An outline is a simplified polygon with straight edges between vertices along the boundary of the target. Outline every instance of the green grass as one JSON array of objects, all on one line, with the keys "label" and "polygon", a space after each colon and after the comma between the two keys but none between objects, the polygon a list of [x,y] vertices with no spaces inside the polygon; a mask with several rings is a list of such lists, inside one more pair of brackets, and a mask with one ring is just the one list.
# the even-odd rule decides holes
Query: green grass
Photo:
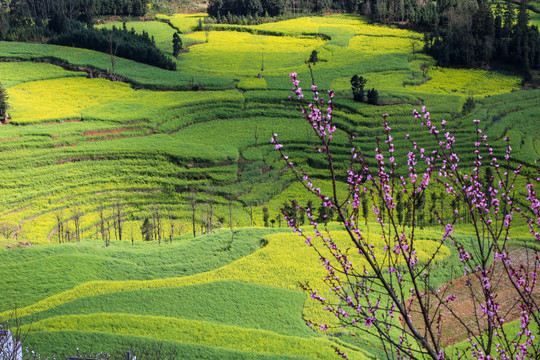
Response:
[{"label": "green grass", "polygon": [[0,62],[0,78],[3,88],[9,88],[24,83],[33,81],[71,77],[80,77],[87,75],[83,72],[67,71],[57,66],[51,64],[43,63],[19,62]]},{"label": "green grass", "polygon": [[261,71],[263,58],[265,63],[263,76],[287,74],[298,68],[305,67],[304,63],[307,59],[311,51],[322,45],[324,41],[317,39],[305,39],[293,37],[285,37],[254,35],[242,32],[210,31],[208,43],[206,41],[206,32],[196,32],[188,35],[192,39],[203,43],[189,48],[189,52],[179,56],[179,68],[191,73],[205,73],[231,77],[235,78],[255,76]]},{"label": "green grass", "polygon": [[416,87],[417,91],[434,94],[458,94],[464,96],[476,96],[481,97],[494,95],[502,93],[507,93],[521,88],[521,80],[519,76],[510,74],[491,71],[477,70],[449,69],[434,67],[429,69],[428,75],[431,79],[425,83]]},{"label": "green grass", "polygon": [[[15,250],[0,253],[2,278],[1,310],[6,311],[14,308],[27,306],[45,298],[62,292],[89,281],[100,280],[148,280],[178,276],[185,276],[214,269],[247,255],[258,249],[261,236],[272,231],[257,231],[245,230],[237,234],[230,251],[221,251],[230,239],[230,234],[225,232],[210,237],[206,236],[193,239],[186,235],[179,239],[175,239],[172,244],[162,244],[161,248],[152,243],[137,243],[133,247],[129,241],[115,242],[110,248],[104,248],[101,241],[86,241],[79,246],[75,244],[66,244]],[[58,275],[62,273],[62,281],[58,281]],[[24,283],[29,286],[19,286]]]},{"label": "green grass", "polygon": [[146,356],[175,356],[182,358],[211,360],[215,359],[248,360],[291,360],[295,359],[306,360],[315,359],[307,356],[292,356],[256,353],[251,351],[241,351],[229,350],[212,346],[184,343],[174,341],[158,340],[147,337],[128,335],[121,335],[98,332],[68,331],[42,332],[33,331],[25,339],[25,345],[42,355],[51,357],[57,354],[76,355],[95,355],[101,352],[112,353],[113,358],[124,358],[127,349],[131,350],[133,354],[139,358]]},{"label": "green grass", "polygon": [[[238,93],[230,91],[216,92],[162,92],[156,93],[146,90],[134,91],[128,84],[110,81],[103,79],[90,79],[77,77],[38,81],[21,84],[10,88],[8,94],[10,98],[12,122],[18,124],[38,122],[80,119],[123,122],[144,120],[151,121],[153,117],[159,116],[163,111],[185,105],[193,105],[217,101],[224,102],[235,102],[242,101],[242,97]],[[133,116],[134,111],[137,115]]]},{"label": "green grass", "polygon": [[[31,62],[47,58],[106,71],[111,65],[109,54],[52,45],[0,42],[1,57],[23,62],[0,62],[0,80],[9,90],[11,123],[0,130],[0,219],[20,227],[16,237],[0,241],[10,244],[52,244],[0,252],[0,310],[7,311],[17,305],[25,323],[36,322],[28,342],[45,354],[72,354],[78,343],[86,351],[126,348],[130,344],[155,346],[161,343],[188,358],[302,359],[331,358],[333,343],[350,350],[336,337],[318,336],[302,324],[306,318],[332,323],[336,320],[298,291],[298,281],[308,279],[323,290],[323,271],[313,253],[295,236],[278,227],[279,207],[294,197],[304,206],[310,198],[317,209],[321,200],[309,197],[295,181],[268,140],[276,132],[289,155],[315,179],[315,185],[329,191],[329,176],[323,156],[313,151],[314,134],[302,120],[296,101],[291,99],[289,72],[297,72],[303,88],[308,90],[312,80],[305,63],[313,49],[320,57],[312,72],[323,97],[329,87],[336,90],[334,120],[337,126],[333,151],[341,182],[350,152],[345,132],[356,134],[355,144],[372,162],[377,137],[382,134],[380,114],[388,113],[395,141],[398,170],[406,173],[405,157],[410,147],[406,134],[430,152],[434,143],[410,113],[425,104],[437,123],[444,119],[459,138],[456,144],[464,168],[472,166],[471,147],[475,139],[472,118],[480,118],[497,154],[504,152],[502,138],[510,135],[517,162],[525,162],[528,172],[539,154],[537,91],[517,91],[519,79],[510,73],[435,68],[433,58],[411,53],[413,40],[421,43],[422,33],[368,24],[363,17],[344,15],[302,18],[256,26],[213,26],[210,32],[192,32],[202,14],[157,16],[160,21],[130,22],[126,27],[148,32],[163,51],[170,53],[174,28],[180,29],[186,50],[177,57],[178,71],[170,72],[118,58],[115,69],[128,83],[86,78],[84,73],[67,71],[55,65]],[[170,225],[183,234],[171,243],[142,243],[141,224],[157,208],[163,216],[164,238],[168,238]],[[98,227],[101,208],[111,228],[114,205],[121,204],[125,239],[104,249]],[[367,78],[366,88],[380,90],[380,106],[353,102],[349,79],[356,73]],[[64,228],[74,232],[73,207],[81,211],[82,244],[58,244],[57,215],[63,216]],[[442,234],[433,227],[417,234],[427,250]],[[212,209],[217,234],[201,237],[201,225]],[[438,284],[448,280],[447,267],[458,266],[443,259],[433,278]],[[238,229],[252,225],[263,226],[263,206],[268,208],[275,229]],[[469,116],[459,116],[465,99],[472,94],[477,104]],[[197,238],[192,240],[192,209],[189,197],[193,190],[197,196],[195,216]],[[369,338],[359,344],[375,356],[381,352]],[[459,225],[460,238],[467,242],[472,231],[467,225]],[[513,236],[515,241],[528,238],[522,227]],[[235,230],[232,244],[230,231],[230,212]],[[431,67],[425,78],[420,68],[426,64]],[[354,346],[352,356],[364,357]],[[345,185],[338,183],[338,193],[344,193]],[[370,225],[370,237],[378,236]],[[522,178],[515,187],[524,188]]]},{"label": "green grass", "polygon": [[[3,297],[24,299],[19,305],[17,313],[22,316],[23,331],[30,329],[35,342],[42,336],[44,343],[56,331],[79,333],[82,329],[90,334],[100,333],[146,337],[152,341],[177,342],[186,345],[219,348],[215,351],[232,351],[325,359],[333,353],[333,342],[311,331],[304,323],[303,314],[316,314],[296,285],[297,278],[309,277],[318,284],[321,270],[314,255],[297,257],[300,253],[311,254],[310,250],[295,235],[280,233],[267,238],[268,245],[261,249],[261,236],[277,232],[268,228],[236,231],[232,242],[228,231],[192,240],[185,237],[175,240],[173,244],[140,244],[133,247],[128,242],[114,242],[108,249],[85,241],[80,246],[71,244],[15,250],[1,253],[3,267],[17,276],[2,276]],[[54,349],[72,349],[77,345],[69,335],[58,344],[44,350],[48,354]],[[350,347],[351,358],[363,359],[362,351]],[[61,283],[56,280],[55,274],[65,274]],[[11,295],[11,286],[18,289],[17,295]],[[119,348],[111,345],[109,349],[98,350],[112,351]],[[21,286],[22,282],[35,284],[31,286]],[[3,299],[4,310],[10,307]],[[9,310],[2,317],[11,315]]]},{"label": "green grass", "polygon": [[254,329],[266,330],[285,335],[305,337],[311,337],[315,335],[304,323],[301,314],[305,299],[305,295],[294,291],[233,281],[221,281],[205,284],[175,288],[148,290],[128,291],[79,299],[60,306],[25,317],[21,319],[23,323],[28,323],[65,314],[125,313],[135,315],[143,315],[162,316],[192,320],[199,320]]},{"label": "green grass", "polygon": [[[18,296],[31,305],[19,304],[17,312],[22,317],[23,331],[31,328],[36,338],[58,331],[98,333],[141,336],[165,342],[170,341],[201,346],[209,346],[235,351],[302,356],[325,359],[333,353],[334,342],[306,327],[303,319],[307,318],[320,322],[335,323],[334,318],[300,292],[297,284],[298,278],[309,282],[316,288],[324,289],[322,279],[324,272],[315,253],[294,234],[268,229],[237,230],[231,244],[229,231],[191,240],[185,237],[175,240],[173,244],[142,244],[132,247],[128,242],[114,242],[108,249],[85,241],[79,246],[71,244],[23,249],[2,253],[2,264],[16,276],[3,276],[2,289],[9,289],[3,295],[11,298]],[[436,244],[428,240],[418,240],[420,261],[425,258],[423,251],[429,252]],[[47,289],[50,296],[41,299],[35,296],[36,286],[20,286],[24,283],[42,284],[40,295]],[[346,347],[352,358],[364,359],[363,353],[355,347]],[[335,231],[334,238],[340,245],[348,240],[344,231]],[[376,244],[376,253],[381,251],[379,234],[371,233],[370,240]],[[53,275],[58,273],[69,274],[60,285]],[[436,238],[440,233],[420,232],[418,236]],[[69,336],[61,342],[66,349],[72,340]],[[11,295],[11,286],[17,286],[18,295]],[[439,260],[443,260],[447,255],[444,250]],[[58,267],[66,265],[70,270]],[[9,310],[1,316],[9,316]]]},{"label": "green grass", "polygon": [[[191,188],[198,190],[202,201],[209,190],[216,194],[216,219],[227,219],[227,198],[233,196],[240,200],[234,202],[236,225],[247,225],[252,221],[245,204],[256,204],[254,224],[262,225],[261,207],[288,186],[293,178],[281,172],[283,166],[278,160],[277,154],[266,142],[274,132],[280,133],[280,138],[291,150],[290,154],[315,177],[328,178],[329,174],[322,169],[323,158],[309,151],[314,137],[302,122],[292,100],[288,100],[286,91],[253,91],[155,92],[148,90],[134,90],[125,84],[78,77],[30,82],[10,88],[12,122],[20,124],[47,122],[52,124],[4,128],[0,148],[5,149],[2,177],[5,188],[1,191],[7,220],[24,224],[18,238],[37,243],[45,243],[54,238],[56,212],[63,209],[69,222],[72,203],[80,203],[84,210],[84,237],[96,236],[97,208],[102,204],[107,207],[117,201],[124,202],[126,215],[134,218],[135,239],[140,239],[137,222],[149,213],[150,204],[156,203],[163,211],[172,210],[174,218],[189,224],[189,207],[181,193]],[[409,114],[413,105],[403,104],[377,107],[356,103],[346,98],[336,98],[335,122],[341,129],[357,133],[359,145],[368,156],[376,146],[374,137],[380,134],[379,115],[383,112],[389,113],[399,153],[406,151],[409,145],[402,140],[407,132],[421,144],[428,145],[428,139]],[[429,103],[441,104],[430,109],[434,118],[445,119],[462,134],[472,136],[471,122],[451,119],[452,113],[459,111],[459,103],[445,103],[443,96],[425,94]],[[334,140],[338,159],[345,160],[349,151],[343,131],[338,131]],[[392,80],[392,72],[367,74],[370,83],[383,86]],[[346,92],[347,78],[339,78],[332,83]],[[536,146],[532,136],[522,140],[525,149]],[[102,189],[119,193],[119,200],[112,200],[112,195],[103,194]],[[59,123],[63,120],[82,118],[82,122]],[[465,147],[474,142],[471,138],[460,142]],[[530,151],[522,151],[524,158],[532,159]],[[64,90],[53,96],[55,87],[60,87]],[[62,193],[68,189],[71,194],[67,197]],[[456,100],[461,102],[462,96],[455,94]],[[251,78],[262,83],[267,79]],[[288,131],[292,125],[298,132]]]},{"label": "green grass", "polygon": [[266,82],[264,78],[245,78],[240,81],[237,85],[238,89],[245,90],[266,90],[267,86]]},{"label": "green grass", "polygon": [[529,163],[535,163],[540,156],[540,149],[536,141],[539,135],[539,129],[535,120],[538,116],[540,109],[537,99],[539,94],[538,90],[532,90],[530,91],[519,91],[507,94],[503,94],[480,100],[471,115],[465,118],[470,121],[472,117],[482,120],[481,125],[487,131],[487,135],[493,140],[500,140],[507,136],[510,137],[514,157]]}]

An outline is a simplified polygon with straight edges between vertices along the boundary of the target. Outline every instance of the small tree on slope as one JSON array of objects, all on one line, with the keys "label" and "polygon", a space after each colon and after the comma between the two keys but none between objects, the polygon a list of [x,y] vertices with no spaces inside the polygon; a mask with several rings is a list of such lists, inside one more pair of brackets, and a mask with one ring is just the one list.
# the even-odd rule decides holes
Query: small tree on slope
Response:
[{"label": "small tree on slope", "polygon": [[182,50],[183,46],[182,41],[179,35],[175,32],[173,35],[173,55],[176,59]]},{"label": "small tree on slope", "polygon": [[7,122],[6,121],[7,114],[8,102],[7,104],[8,97],[6,89],[5,90],[1,83],[0,86],[0,121],[3,123]]},{"label": "small tree on slope", "polygon": [[365,92],[364,88],[368,80],[356,74],[350,80],[351,84],[351,88],[353,93],[353,97],[355,101],[362,102],[364,101],[364,96]]}]

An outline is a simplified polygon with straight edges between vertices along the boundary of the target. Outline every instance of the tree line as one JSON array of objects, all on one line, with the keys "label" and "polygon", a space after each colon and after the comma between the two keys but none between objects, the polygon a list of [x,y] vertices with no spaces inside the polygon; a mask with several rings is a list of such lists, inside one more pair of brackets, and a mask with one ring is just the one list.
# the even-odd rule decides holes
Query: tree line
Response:
[{"label": "tree line", "polygon": [[[156,241],[160,244],[167,241],[172,242],[173,237],[181,234],[183,230],[183,226],[170,209],[164,209],[154,205],[151,206],[149,214],[140,219],[141,225],[138,229],[134,224],[135,219],[124,211],[125,205],[118,202],[107,206],[100,206],[97,210],[97,216],[98,220],[93,224],[93,235],[98,239],[102,240],[105,246],[108,247],[113,239],[116,241],[128,240],[134,243],[135,235],[139,230],[143,241]],[[54,236],[58,243],[73,242],[79,243],[82,238],[81,220],[84,215],[78,204],[74,203],[71,207],[59,209],[55,212],[56,224],[54,231]],[[92,232],[92,227],[85,230]],[[0,225],[0,234],[2,229]]]},{"label": "tree line", "polygon": [[[449,195],[442,190],[422,194],[414,208],[411,202],[405,200],[401,192],[396,195],[396,205],[393,214],[398,225],[403,226],[411,226],[415,224],[422,229],[427,226],[436,226],[441,222],[472,223],[473,219],[467,208],[467,204],[462,200]],[[280,228],[283,217],[291,219],[299,226],[311,223],[307,218],[307,213],[300,208],[309,209],[312,219],[319,224],[327,225],[331,221],[341,221],[334,208],[326,207],[323,202],[315,208],[313,201],[309,200],[305,206],[300,206],[296,201],[286,202],[282,205],[281,212],[275,220],[271,217],[267,207],[262,207],[264,227],[273,227],[277,219]],[[362,192],[359,201],[359,206],[354,209],[346,209],[346,219],[354,215],[355,222],[359,224],[363,220],[365,226],[368,226],[368,220],[373,206],[378,206],[382,204],[381,199],[371,198]],[[487,168],[484,174],[484,189],[488,194],[488,189],[493,187],[494,174],[491,168]],[[381,213],[381,220],[385,220],[385,214]],[[429,206],[427,206],[427,198],[429,198]],[[487,196],[491,202],[491,196]]]},{"label": "tree line", "polygon": [[506,0],[503,6],[499,3],[493,12],[489,0],[443,0],[429,1],[422,5],[418,0],[366,0],[363,7],[363,13],[375,21],[387,24],[396,23],[426,31],[424,39],[424,51],[435,58],[440,66],[475,67],[487,67],[493,65],[511,68],[522,72],[526,81],[531,80],[531,69],[540,68],[540,38],[537,26],[530,25],[527,12],[529,0],[520,1],[519,8],[510,0]]},{"label": "tree line", "polygon": [[[142,241],[171,242],[173,238],[187,230],[173,210],[152,204],[145,215],[137,218],[125,211],[126,205],[118,201],[112,204],[99,206],[93,216],[98,218],[91,227],[81,228],[82,219],[85,214],[78,203],[74,203],[69,207],[57,209],[54,213],[56,225],[50,239],[59,243],[74,242],[79,243],[83,237],[83,232],[90,232],[97,239],[103,241],[105,247],[109,246],[112,240],[134,242],[135,234],[139,233]],[[437,225],[441,221],[460,221],[471,224],[472,218],[464,203],[458,198],[451,197],[444,191],[432,191],[429,195],[423,194],[414,210],[410,202],[405,201],[401,193],[397,194],[396,199],[395,217],[398,224],[411,226],[413,222],[421,228]],[[195,238],[199,234],[208,234],[224,228],[227,222],[232,234],[234,221],[232,213],[232,200],[228,200],[228,220],[222,213],[219,217],[215,211],[215,198],[213,192],[207,192],[204,201],[192,189],[186,196],[191,214],[192,231]],[[297,224],[302,225],[309,224],[307,212],[301,211],[298,202],[283,202],[280,212],[272,214],[267,206],[262,206],[262,220],[264,227],[287,226],[283,221],[284,217],[291,219]],[[327,206],[322,202],[317,206],[312,200],[308,200],[304,208],[309,210],[312,220],[325,225],[337,219],[335,209]],[[360,204],[354,211],[355,221],[359,223],[363,219],[364,225],[368,226],[368,220],[372,205],[378,205],[375,199],[362,194],[359,200]],[[9,238],[13,236],[18,224],[0,221],[0,235]],[[494,175],[491,168],[487,168],[484,177],[484,190],[486,191],[493,186]],[[254,227],[253,208],[250,204],[251,226]],[[347,217],[354,215],[347,210]],[[425,205],[429,196],[429,207]],[[137,220],[141,226],[135,224]]]},{"label": "tree line", "polygon": [[506,1],[504,9],[498,4],[494,15],[491,9],[490,3],[486,0],[480,0],[476,3],[459,2],[456,7],[449,9],[445,19],[447,26],[440,26],[425,38],[425,49],[427,53],[434,56],[442,66],[464,66],[468,67],[489,64],[512,66],[513,68],[522,69],[525,81],[531,80],[531,69],[536,69],[540,67],[540,39],[538,27],[528,24],[528,17],[527,12],[528,0],[523,0],[519,6],[519,9],[516,20],[514,4],[510,1]]},{"label": "tree line", "polygon": [[363,1],[357,0],[210,0],[208,3],[208,14],[218,20],[232,16],[273,17],[277,17],[285,15],[295,15],[321,13],[332,10],[351,12],[356,12],[360,10]]},{"label": "tree line", "polygon": [[[147,8],[143,0],[0,0],[0,39],[12,39],[16,36],[22,37],[23,36],[30,37],[30,35],[46,37],[51,34],[47,32],[47,25],[51,20],[60,16],[73,21],[77,21],[91,26],[97,16],[110,15],[133,16],[145,16]],[[21,41],[36,40],[35,39],[21,39]]]},{"label": "tree line", "polygon": [[8,8],[13,21],[16,23],[21,22],[27,25],[33,22],[40,22],[45,23],[56,13],[61,13],[65,15],[70,19],[79,21],[89,23],[97,16],[108,15],[131,16],[145,16],[147,8],[144,0],[140,0],[2,0],[4,7]]}]

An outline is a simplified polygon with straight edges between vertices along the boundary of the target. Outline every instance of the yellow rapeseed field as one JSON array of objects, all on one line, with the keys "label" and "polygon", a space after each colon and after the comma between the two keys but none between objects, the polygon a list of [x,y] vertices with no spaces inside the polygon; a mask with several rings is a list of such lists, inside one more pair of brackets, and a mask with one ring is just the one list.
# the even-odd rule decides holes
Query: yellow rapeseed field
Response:
[{"label": "yellow rapeseed field", "polygon": [[132,91],[127,84],[100,79],[90,79],[79,77],[38,81],[34,82],[21,84],[10,88],[8,92],[13,109],[11,115],[13,122],[24,123],[80,119],[83,109],[114,99],[128,95]]},{"label": "yellow rapeseed field", "polygon": [[466,96],[471,95],[482,96],[499,94],[509,92],[515,89],[521,88],[521,81],[520,76],[475,69],[453,69],[447,68],[433,67],[428,70],[428,75],[431,79],[421,85],[408,87],[409,90],[435,94],[447,94],[462,95]]},{"label": "yellow rapeseed field", "polygon": [[78,119],[84,119],[118,121],[148,120],[164,109],[186,105],[191,105],[219,101],[242,101],[242,95],[234,91],[204,92],[155,92],[147,90],[135,91],[127,83],[113,82],[103,79],[90,79],[78,77],[38,81],[20,84],[9,89],[8,93],[13,109],[10,113],[13,122],[21,124]]},{"label": "yellow rapeseed field", "polygon": [[325,42],[319,39],[305,39],[286,36],[285,37],[254,35],[248,33],[238,32],[210,31],[206,43],[206,32],[196,32],[189,35],[193,39],[202,42],[202,44],[191,46],[188,54],[180,59],[180,65],[183,71],[200,73],[204,72],[232,76],[255,76],[264,68],[263,75],[283,75],[302,67],[312,51]]}]

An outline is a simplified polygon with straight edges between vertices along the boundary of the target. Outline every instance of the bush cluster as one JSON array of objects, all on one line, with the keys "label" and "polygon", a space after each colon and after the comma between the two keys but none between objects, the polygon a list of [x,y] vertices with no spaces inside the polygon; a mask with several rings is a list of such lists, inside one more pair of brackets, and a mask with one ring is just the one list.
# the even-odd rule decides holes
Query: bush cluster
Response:
[{"label": "bush cluster", "polygon": [[[358,102],[364,102],[365,98],[364,94],[365,90],[364,88],[368,80],[362,77],[364,76],[358,76],[356,73],[350,80],[351,84],[351,88],[353,95],[353,99]],[[367,90],[367,103],[375,105],[378,104],[378,97],[379,99],[378,91],[373,88]]]},{"label": "bush cluster", "polygon": [[115,28],[111,29],[99,29],[82,27],[65,32],[51,39],[50,43],[59,45],[80,47],[103,52],[110,53],[112,47],[114,55],[169,70],[176,70],[176,64],[155,46],[153,39],[144,31],[142,35],[136,34],[134,30],[120,29]]}]

